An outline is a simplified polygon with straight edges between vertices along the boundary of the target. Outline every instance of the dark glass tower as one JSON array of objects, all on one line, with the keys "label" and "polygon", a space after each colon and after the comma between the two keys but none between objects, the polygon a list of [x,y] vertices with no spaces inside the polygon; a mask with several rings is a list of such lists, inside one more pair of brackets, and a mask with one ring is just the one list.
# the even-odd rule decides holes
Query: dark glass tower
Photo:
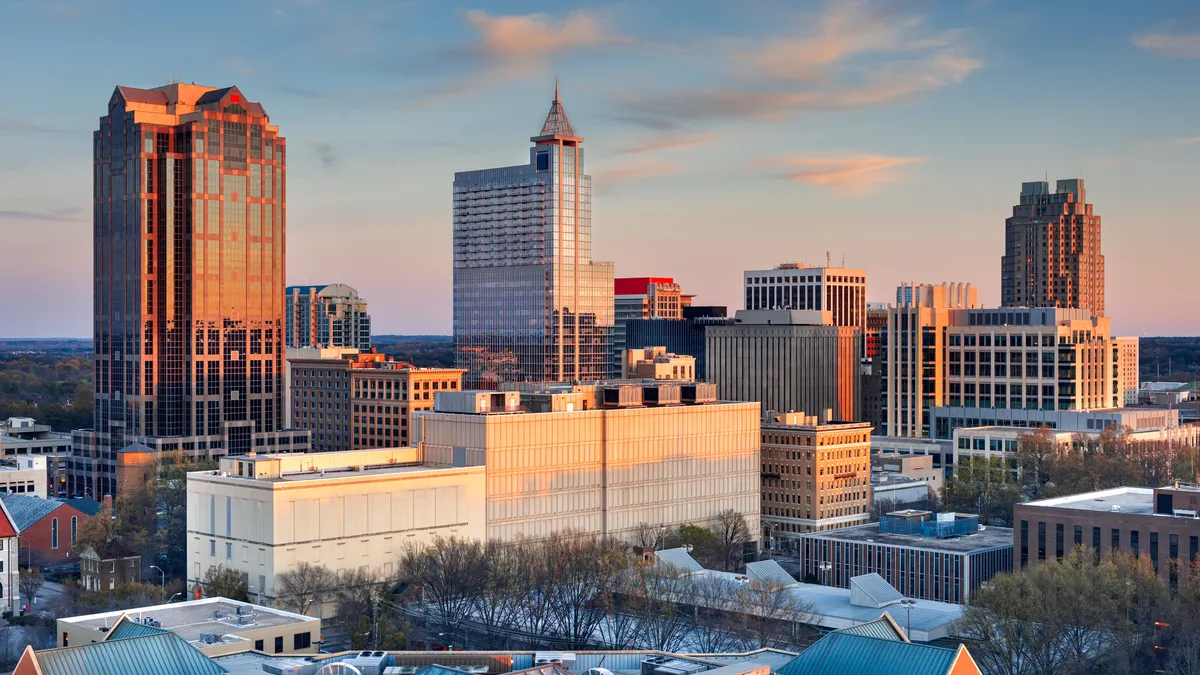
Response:
[{"label": "dark glass tower", "polygon": [[307,448],[307,433],[281,432],[284,417],[282,384],[285,257],[285,142],[260,104],[247,101],[235,86],[221,89],[178,83],[148,90],[117,86],[94,136],[94,291],[95,403],[94,429],[75,433],[70,488],[73,494],[116,495],[122,491],[122,450],[144,458],[148,451],[204,455],[243,454],[253,449],[284,450]]}]

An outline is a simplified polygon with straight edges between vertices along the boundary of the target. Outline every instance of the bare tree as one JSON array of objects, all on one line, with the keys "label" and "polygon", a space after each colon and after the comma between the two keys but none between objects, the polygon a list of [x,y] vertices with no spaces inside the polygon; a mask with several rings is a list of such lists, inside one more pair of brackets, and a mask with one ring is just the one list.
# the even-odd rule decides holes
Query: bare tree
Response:
[{"label": "bare tree", "polygon": [[799,625],[812,623],[816,614],[815,607],[788,589],[754,580],[740,583],[733,596],[733,602],[751,638],[756,640],[758,648],[791,646]]},{"label": "bare tree", "polygon": [[246,602],[248,595],[247,583],[241,573],[231,568],[225,568],[222,564],[208,568],[200,584],[207,597],[221,597]]},{"label": "bare tree", "polygon": [[585,645],[592,640],[605,615],[603,596],[610,592],[612,580],[627,564],[620,542],[566,531],[559,533],[544,543],[544,594],[551,619],[551,630],[572,645]]},{"label": "bare tree", "polygon": [[300,614],[307,614],[312,607],[323,602],[331,591],[336,580],[336,575],[326,567],[302,561],[291,571],[278,575],[276,583],[277,597],[282,606],[289,608]]},{"label": "bare tree", "polygon": [[364,566],[360,568],[342,570],[336,575],[335,588],[333,595],[338,622],[346,631],[353,632],[363,617],[373,616],[378,609],[380,579],[376,572]]},{"label": "bare tree", "polygon": [[30,612],[33,611],[34,600],[38,591],[41,589],[45,582],[41,569],[38,567],[34,567],[20,570],[19,577],[19,592]]},{"label": "bare tree", "polygon": [[514,548],[494,542],[484,543],[482,552],[483,578],[476,596],[472,600],[472,607],[475,619],[481,624],[488,644],[483,646],[494,649],[507,647],[508,640],[506,636],[513,627],[519,623],[525,586],[522,582],[522,571],[519,558],[515,554]]},{"label": "bare tree", "polygon": [[688,578],[687,594],[690,599],[692,615],[690,637],[691,642],[690,647],[695,651],[703,653],[717,653],[743,649],[746,644],[744,637],[736,628],[731,619],[732,613],[736,605],[735,587],[723,579],[704,576],[694,576]]},{"label": "bare tree", "polygon": [[711,528],[719,541],[722,563],[724,571],[739,571],[744,567],[743,554],[745,544],[751,541],[751,534],[744,517],[734,509],[727,509],[719,513],[714,524]]},{"label": "bare tree", "polygon": [[635,585],[634,602],[630,608],[640,622],[643,641],[648,648],[671,652],[680,650],[691,628],[692,616],[685,605],[690,602],[688,578],[672,566],[639,566],[632,569]]},{"label": "bare tree", "polygon": [[443,631],[451,632],[458,623],[470,613],[473,604],[483,591],[486,578],[486,567],[482,544],[476,540],[465,540],[454,537],[446,539],[437,537],[428,545],[407,547],[401,557],[401,568],[404,576],[419,586],[422,602],[433,619]]}]

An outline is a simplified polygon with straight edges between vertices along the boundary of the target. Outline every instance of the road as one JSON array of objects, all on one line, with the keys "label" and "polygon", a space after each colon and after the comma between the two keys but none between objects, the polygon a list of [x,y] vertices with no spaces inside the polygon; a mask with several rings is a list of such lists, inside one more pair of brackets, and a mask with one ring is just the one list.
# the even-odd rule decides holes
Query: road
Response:
[{"label": "road", "polygon": [[59,582],[46,581],[35,595],[34,609],[40,613],[45,610],[48,603],[57,598],[63,594],[63,587]]}]

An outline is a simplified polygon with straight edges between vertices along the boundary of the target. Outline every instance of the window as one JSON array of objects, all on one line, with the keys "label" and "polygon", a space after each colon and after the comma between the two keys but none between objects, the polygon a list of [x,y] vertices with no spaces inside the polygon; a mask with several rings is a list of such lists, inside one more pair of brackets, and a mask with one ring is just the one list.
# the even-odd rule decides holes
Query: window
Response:
[{"label": "window", "polygon": [[1083,525],[1074,525],[1074,543],[1078,546],[1082,546],[1083,542]]},{"label": "window", "polygon": [[1130,533],[1130,548],[1131,552],[1135,558],[1139,557],[1139,531],[1133,529]]},{"label": "window", "polygon": [[283,650],[283,636],[278,636],[274,638],[274,653],[281,653]]},{"label": "window", "polygon": [[1038,522],[1038,560],[1046,560],[1046,522]]},{"label": "window", "polygon": [[76,542],[78,525],[78,520],[77,516],[71,516],[71,543],[73,546]]},{"label": "window", "polygon": [[232,560],[232,543],[228,542],[225,545],[225,556],[227,560]]},{"label": "window", "polygon": [[264,640],[260,639],[255,641],[254,648],[257,651],[262,652],[264,649]]},{"label": "window", "polygon": [[309,632],[305,632],[303,633],[298,633],[294,635],[294,650],[306,649],[311,647],[311,636]]},{"label": "window", "polygon": [[215,540],[210,540],[210,556],[215,557],[216,555],[216,548],[215,544],[216,544]]},{"label": "window", "polygon": [[51,524],[51,545],[52,549],[58,549],[59,545],[59,529],[58,518],[53,518]]},{"label": "window", "polygon": [[1056,545],[1056,555],[1057,559],[1062,560],[1064,553],[1064,525],[1060,523],[1056,525],[1055,539]]}]

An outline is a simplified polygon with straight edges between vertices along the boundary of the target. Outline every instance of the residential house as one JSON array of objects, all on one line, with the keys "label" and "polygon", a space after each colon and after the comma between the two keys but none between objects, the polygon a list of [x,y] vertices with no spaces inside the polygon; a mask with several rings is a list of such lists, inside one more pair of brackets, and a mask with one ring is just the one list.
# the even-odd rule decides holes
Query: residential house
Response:
[{"label": "residential house", "polygon": [[100,590],[108,591],[123,583],[133,583],[141,580],[141,555],[115,541],[108,541],[98,545],[88,545],[80,555],[80,573],[83,589],[93,591]]}]

